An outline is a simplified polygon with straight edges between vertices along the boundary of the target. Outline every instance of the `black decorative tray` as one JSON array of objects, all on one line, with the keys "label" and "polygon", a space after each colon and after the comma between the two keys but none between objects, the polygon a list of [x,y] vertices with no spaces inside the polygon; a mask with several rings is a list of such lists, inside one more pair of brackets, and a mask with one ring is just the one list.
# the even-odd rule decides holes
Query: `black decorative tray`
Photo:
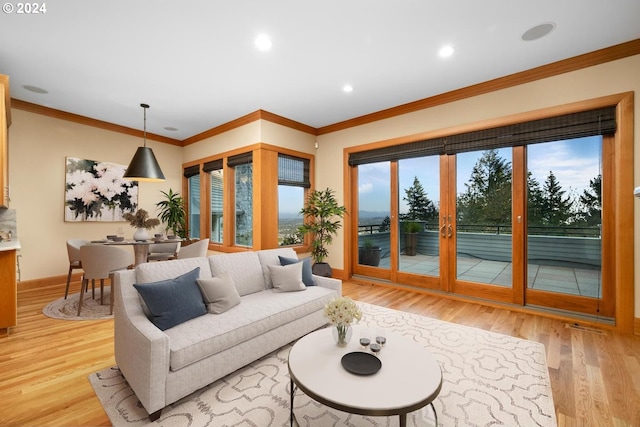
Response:
[{"label": "black decorative tray", "polygon": [[359,351],[345,354],[341,360],[342,366],[349,372],[358,375],[373,375],[381,369],[382,364],[379,358],[369,353]]}]

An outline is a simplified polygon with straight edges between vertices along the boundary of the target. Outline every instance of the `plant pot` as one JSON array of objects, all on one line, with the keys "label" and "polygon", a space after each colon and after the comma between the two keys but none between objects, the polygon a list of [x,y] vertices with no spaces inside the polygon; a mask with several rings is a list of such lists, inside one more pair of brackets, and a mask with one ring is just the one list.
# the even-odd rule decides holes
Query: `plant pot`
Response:
[{"label": "plant pot", "polygon": [[314,263],[312,266],[312,273],[319,276],[327,277],[331,277],[332,275],[332,271],[331,266],[327,263],[322,262],[324,263]]},{"label": "plant pot", "polygon": [[405,234],[405,255],[411,256],[415,256],[417,254],[418,234],[419,233],[409,233]]},{"label": "plant pot", "polygon": [[378,266],[380,262],[381,256],[381,247],[359,247],[359,264],[363,265]]}]

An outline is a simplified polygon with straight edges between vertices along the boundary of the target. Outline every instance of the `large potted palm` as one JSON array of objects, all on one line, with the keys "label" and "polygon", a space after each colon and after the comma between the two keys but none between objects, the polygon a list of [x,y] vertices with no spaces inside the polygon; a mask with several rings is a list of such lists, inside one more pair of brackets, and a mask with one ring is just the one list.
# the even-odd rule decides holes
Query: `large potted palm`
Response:
[{"label": "large potted palm", "polygon": [[304,207],[300,211],[304,218],[304,222],[297,230],[302,233],[309,233],[312,235],[311,246],[311,257],[314,262],[312,269],[314,274],[327,277],[331,276],[332,270],[329,264],[324,261],[328,254],[328,250],[327,246],[332,242],[333,237],[341,226],[340,220],[346,211],[344,206],[339,205],[331,189],[327,188],[321,191],[315,190],[311,192]]},{"label": "large potted palm", "polygon": [[170,187],[168,192],[161,191],[165,199],[155,203],[160,213],[159,218],[166,226],[166,230],[167,232],[171,231],[174,235],[186,240],[187,235],[186,220],[186,212],[184,199],[180,195],[179,193],[174,193]]}]

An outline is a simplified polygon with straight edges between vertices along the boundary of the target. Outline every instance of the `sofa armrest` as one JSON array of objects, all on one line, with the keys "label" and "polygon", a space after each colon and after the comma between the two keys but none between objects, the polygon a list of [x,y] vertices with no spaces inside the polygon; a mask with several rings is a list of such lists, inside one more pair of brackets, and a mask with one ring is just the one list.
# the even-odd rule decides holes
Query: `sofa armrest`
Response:
[{"label": "sofa armrest", "polygon": [[321,286],[335,290],[340,297],[342,294],[342,282],[340,279],[336,279],[317,275],[313,275],[313,278],[317,286]]},{"label": "sofa armrest", "polygon": [[165,407],[166,385],[166,378],[169,372],[170,360],[169,337],[152,323],[144,313],[137,292],[133,286],[135,282],[135,272],[131,270],[115,272],[114,279],[115,298],[114,305],[114,342],[116,363],[139,399],[148,412],[152,413]]}]

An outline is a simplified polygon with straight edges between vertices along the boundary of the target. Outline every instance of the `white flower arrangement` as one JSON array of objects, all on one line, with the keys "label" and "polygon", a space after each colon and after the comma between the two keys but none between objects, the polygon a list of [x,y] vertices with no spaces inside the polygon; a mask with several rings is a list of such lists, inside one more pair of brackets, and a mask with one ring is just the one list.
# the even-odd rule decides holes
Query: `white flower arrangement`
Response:
[{"label": "white flower arrangement", "polygon": [[351,325],[355,321],[359,321],[362,317],[362,312],[358,305],[349,297],[337,297],[327,304],[325,305],[324,312],[325,317],[327,318],[332,325],[341,326],[343,327]]}]

